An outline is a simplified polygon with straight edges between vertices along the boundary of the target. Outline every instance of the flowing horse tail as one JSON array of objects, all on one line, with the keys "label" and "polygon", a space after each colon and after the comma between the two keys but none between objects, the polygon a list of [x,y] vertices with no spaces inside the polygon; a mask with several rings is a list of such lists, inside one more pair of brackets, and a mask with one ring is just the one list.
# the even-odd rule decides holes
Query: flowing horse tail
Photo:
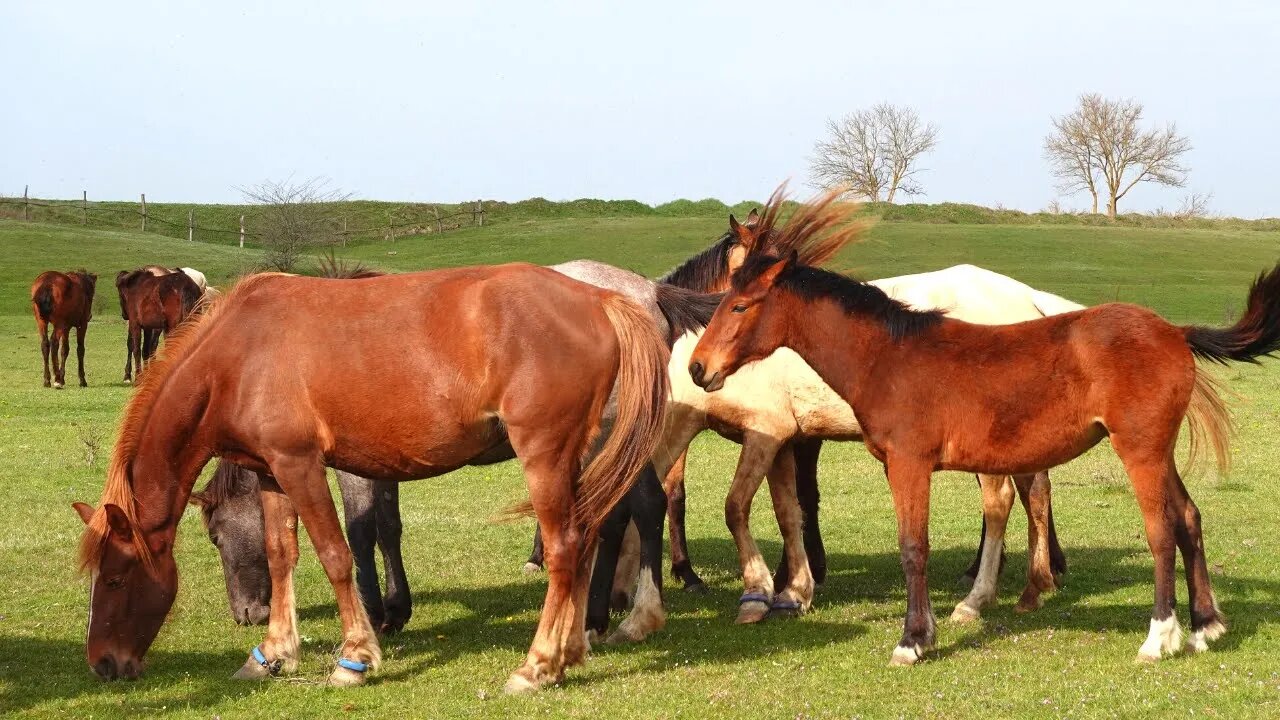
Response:
[{"label": "flowing horse tail", "polygon": [[48,283],[41,285],[33,295],[32,300],[40,317],[40,319],[47,322],[51,319],[54,308],[54,302],[52,289]]},{"label": "flowing horse tail", "polygon": [[651,316],[643,309],[621,295],[613,294],[605,299],[603,309],[617,336],[619,349],[619,367],[615,385],[617,413],[613,427],[599,452],[589,462],[581,475],[576,496],[574,514],[579,523],[594,536],[608,514],[630,489],[657,447],[664,422],[668,391],[668,349]]},{"label": "flowing horse tail", "polygon": [[[1271,355],[1280,349],[1280,264],[1271,270],[1260,274],[1249,290],[1244,315],[1230,328],[1211,328],[1200,326],[1187,326],[1183,328],[1188,346],[1197,358],[1225,365],[1229,361],[1257,363],[1257,358]],[[1230,414],[1221,398],[1216,381],[1201,368],[1197,368],[1188,414],[1191,436],[1191,455],[1193,463],[1206,441],[1211,443],[1220,470],[1226,470],[1227,450],[1231,429]]]}]

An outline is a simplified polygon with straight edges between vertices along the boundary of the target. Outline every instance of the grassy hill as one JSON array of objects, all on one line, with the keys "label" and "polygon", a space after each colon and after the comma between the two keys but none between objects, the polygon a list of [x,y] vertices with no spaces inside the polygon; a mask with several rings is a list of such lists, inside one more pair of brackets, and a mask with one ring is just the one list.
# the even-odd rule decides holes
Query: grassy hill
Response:
[{"label": "grassy hill", "polygon": [[[147,676],[135,683],[105,684],[93,678],[82,657],[88,590],[72,567],[80,523],[69,507],[71,500],[97,501],[120,409],[132,390],[121,383],[124,329],[109,280],[116,270],[148,263],[195,266],[221,285],[258,264],[258,250],[112,230],[0,220],[0,502],[7,524],[0,534],[0,714],[19,717],[74,716],[275,717],[279,716],[844,717],[1272,716],[1280,701],[1280,565],[1280,538],[1275,535],[1280,377],[1274,363],[1219,371],[1233,391],[1238,429],[1231,475],[1202,474],[1187,481],[1205,517],[1205,539],[1218,600],[1232,621],[1230,633],[1208,653],[1140,667],[1130,661],[1146,633],[1152,594],[1151,561],[1124,473],[1106,443],[1054,473],[1055,513],[1070,565],[1065,586],[1038,612],[1021,615],[1011,611],[1025,571],[1023,519],[1015,510],[999,605],[975,628],[943,620],[965,591],[955,582],[976,548],[980,503],[972,477],[941,472],[932,493],[930,584],[939,624],[938,649],[924,665],[905,671],[884,667],[900,632],[905,600],[891,503],[881,470],[859,445],[830,443],[822,452],[823,513],[832,573],[808,617],[744,628],[732,625],[740,585],[721,507],[738,446],[704,435],[691,450],[689,469],[690,551],[712,592],[704,597],[668,591],[669,627],[642,646],[601,648],[560,687],[526,698],[501,698],[499,687],[527,650],[546,580],[521,575],[531,524],[492,524],[488,518],[524,493],[519,466],[509,463],[408,484],[403,491],[406,561],[417,605],[406,633],[383,641],[385,665],[367,687],[343,692],[321,688],[339,632],[333,596],[308,544],[296,579],[304,658],[299,679],[255,685],[228,680],[264,631],[231,624],[217,555],[192,512],[182,520],[178,548],[181,588],[174,612],[150,653]],[[1280,257],[1280,233],[1256,229],[894,222],[877,224],[865,243],[847,250],[836,263],[870,277],[930,270],[961,262],[979,264],[1087,304],[1118,299],[1146,303],[1176,322],[1220,323],[1239,307],[1250,278]],[[392,271],[521,260],[543,263],[589,256],[656,276],[703,247],[725,230],[724,208],[670,215],[635,211],[566,213],[557,208],[438,235],[358,243],[343,254]],[[39,353],[27,295],[30,282],[42,269],[86,267],[102,276],[96,315],[88,335],[89,388],[54,391],[40,387]],[[753,513],[753,529],[771,562],[781,550],[766,494]]]}]

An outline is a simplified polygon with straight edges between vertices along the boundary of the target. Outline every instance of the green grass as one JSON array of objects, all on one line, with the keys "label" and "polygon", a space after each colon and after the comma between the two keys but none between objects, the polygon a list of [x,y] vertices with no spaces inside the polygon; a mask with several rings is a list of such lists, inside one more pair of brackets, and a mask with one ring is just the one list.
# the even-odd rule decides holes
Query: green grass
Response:
[{"label": "green grass", "polygon": [[[738,448],[714,436],[697,440],[688,466],[692,556],[713,590],[707,597],[668,591],[669,627],[641,646],[598,648],[564,685],[531,697],[503,698],[500,686],[527,650],[546,581],[519,573],[533,526],[487,521],[523,492],[519,469],[510,463],[408,484],[403,490],[406,560],[417,606],[407,632],[384,643],[385,665],[366,687],[344,691],[320,687],[331,665],[339,631],[332,594],[311,551],[304,551],[297,578],[304,660],[298,679],[250,685],[228,680],[263,632],[230,622],[218,559],[192,512],[182,520],[178,550],[182,586],[172,616],[149,655],[147,676],[134,684],[95,681],[82,658],[88,589],[72,568],[80,522],[68,506],[72,500],[97,501],[118,414],[131,389],[121,385],[123,332],[110,282],[115,270],[152,262],[198,266],[219,284],[258,262],[254,251],[147,235],[0,221],[0,518],[0,712],[7,716],[295,717],[299,716],[836,717],[1277,716],[1280,712],[1280,570],[1275,529],[1280,381],[1272,364],[1220,371],[1233,389],[1238,429],[1231,476],[1202,475],[1188,481],[1205,517],[1205,540],[1218,599],[1231,620],[1231,632],[1206,655],[1135,667],[1131,659],[1145,635],[1152,596],[1150,559],[1123,471],[1105,444],[1054,473],[1056,516],[1070,566],[1065,587],[1034,614],[1012,613],[1025,568],[1024,520],[1015,513],[1000,603],[979,627],[956,627],[940,619],[937,652],[909,671],[885,667],[900,630],[905,603],[890,498],[880,469],[857,444],[828,444],[822,462],[824,527],[832,572],[809,615],[798,620],[736,628],[737,568],[720,509]],[[1174,321],[1217,323],[1239,306],[1251,276],[1276,261],[1278,233],[1097,227],[893,223],[881,223],[865,243],[846,252],[838,262],[869,277],[926,270],[964,261],[979,264],[1086,303],[1118,299],[1148,303]],[[546,216],[446,234],[350,247],[349,256],[397,270],[520,259],[544,263],[589,256],[657,275],[722,233],[722,217]],[[100,273],[102,298],[88,337],[89,389],[48,390],[40,387],[39,355],[26,292],[39,270],[80,266]],[[941,619],[964,595],[957,579],[976,546],[980,503],[973,478],[944,472],[933,484],[930,575],[933,604]],[[766,494],[753,513],[753,527],[770,561],[780,549]],[[102,445],[89,463],[86,439]]]}]

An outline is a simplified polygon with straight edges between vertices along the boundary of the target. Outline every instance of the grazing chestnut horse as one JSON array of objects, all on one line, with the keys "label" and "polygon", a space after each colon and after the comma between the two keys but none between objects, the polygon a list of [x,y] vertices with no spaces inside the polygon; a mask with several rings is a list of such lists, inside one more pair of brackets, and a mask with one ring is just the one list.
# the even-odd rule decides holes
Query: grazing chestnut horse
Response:
[{"label": "grazing chestnut horse", "polygon": [[[352,579],[352,560],[326,480],[326,464],[373,479],[400,481],[435,476],[487,458],[516,456],[522,461],[532,506],[547,546],[548,592],[537,632],[524,664],[507,680],[508,691],[524,691],[562,679],[565,668],[585,659],[584,611],[595,532],[652,454],[665,410],[667,350],[647,313],[624,298],[538,267],[514,263],[340,281],[265,273],[244,280],[210,311],[171,337],[165,357],[148,369],[126,410],[99,509],[75,505],[87,525],[80,551],[81,565],[93,575],[86,656],[91,667],[103,678],[135,677],[176,596],[177,572],[172,547],[179,519],[200,470],[215,454],[274,477],[260,493],[273,593],[267,636],[236,675],[257,679],[297,668],[299,648],[291,574],[298,556],[297,521],[301,517],[335,593],[344,631],[337,666],[329,680],[336,685],[360,684],[382,656]],[[600,423],[607,405],[616,406],[615,423],[608,430]]]},{"label": "grazing chestnut horse", "polygon": [[[81,270],[68,273],[46,271],[38,276],[31,287],[31,300],[39,336],[43,361],[43,383],[46,388],[51,386],[50,360],[53,366],[53,388],[60,389],[64,387],[66,361],[70,351],[69,330],[74,326],[77,334],[77,356],[80,387],[87,387],[84,366],[84,339],[91,316],[97,275]],[[53,324],[52,343],[49,337],[48,324]]]},{"label": "grazing chestnut horse", "polygon": [[134,367],[140,375],[144,362],[150,361],[158,345],[158,338],[161,333],[167,336],[191,313],[201,299],[203,293],[197,284],[186,273],[169,271],[158,276],[150,267],[128,272],[122,272],[117,275],[116,284],[121,299],[122,315],[128,321],[127,352],[124,381],[131,383]]},{"label": "grazing chestnut horse", "polygon": [[[1222,466],[1226,461],[1230,418],[1211,378],[1196,366],[1196,359],[1249,362],[1280,349],[1280,266],[1260,276],[1250,289],[1244,316],[1230,329],[1173,326],[1145,308],[1120,302],[1006,326],[976,325],[944,317],[940,311],[914,311],[873,286],[830,272],[762,254],[748,258],[692,355],[689,372],[696,384],[714,392],[745,364],[768,356],[783,346],[795,351],[854,408],[870,452],[884,463],[898,519],[901,558],[907,582],[908,610],[902,637],[892,656],[892,665],[912,665],[934,644],[935,624],[926,586],[930,477],[942,469],[998,474],[1030,473],[1070,461],[1107,436],[1124,464],[1144,518],[1148,543],[1155,560],[1155,602],[1148,636],[1137,659],[1151,662],[1180,649],[1182,638],[1175,612],[1175,554],[1180,548],[1186,568],[1192,632],[1187,649],[1200,651],[1226,630],[1211,589],[1203,546],[1200,515],[1179,476],[1173,455],[1182,420],[1190,422],[1193,455],[1208,440]],[[830,194],[801,211],[807,222],[792,220],[782,232],[803,233],[812,243],[823,243],[822,233],[849,220]]]}]

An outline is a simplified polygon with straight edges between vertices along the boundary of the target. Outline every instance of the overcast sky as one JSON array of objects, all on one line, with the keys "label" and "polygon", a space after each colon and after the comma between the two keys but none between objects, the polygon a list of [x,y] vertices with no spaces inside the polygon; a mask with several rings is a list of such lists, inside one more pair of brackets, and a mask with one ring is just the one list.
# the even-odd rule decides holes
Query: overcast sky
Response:
[{"label": "overcast sky", "polygon": [[[24,183],[41,197],[132,198],[145,191],[152,201],[235,201],[235,187],[274,178],[324,176],[362,198],[396,200],[635,198],[654,203],[677,198],[763,199],[785,177],[803,189],[809,154],[827,119],[881,101],[910,105],[940,128],[940,147],[924,159],[925,201],[959,201],[1036,210],[1056,196],[1040,149],[1051,115],[1067,112],[1082,91],[1145,102],[1148,122],[1175,121],[1192,142],[1190,189],[1214,193],[1213,210],[1248,217],[1280,215],[1280,3],[1200,2],[905,2],[684,2],[580,3],[389,2],[123,3],[118,2],[7,2],[0,25],[0,66],[5,69],[4,99],[0,101],[0,194],[21,194]],[[1143,186],[1125,198],[1131,210],[1175,205],[1185,192]],[[1085,206],[1083,196],[1064,200],[1068,206]]]}]

